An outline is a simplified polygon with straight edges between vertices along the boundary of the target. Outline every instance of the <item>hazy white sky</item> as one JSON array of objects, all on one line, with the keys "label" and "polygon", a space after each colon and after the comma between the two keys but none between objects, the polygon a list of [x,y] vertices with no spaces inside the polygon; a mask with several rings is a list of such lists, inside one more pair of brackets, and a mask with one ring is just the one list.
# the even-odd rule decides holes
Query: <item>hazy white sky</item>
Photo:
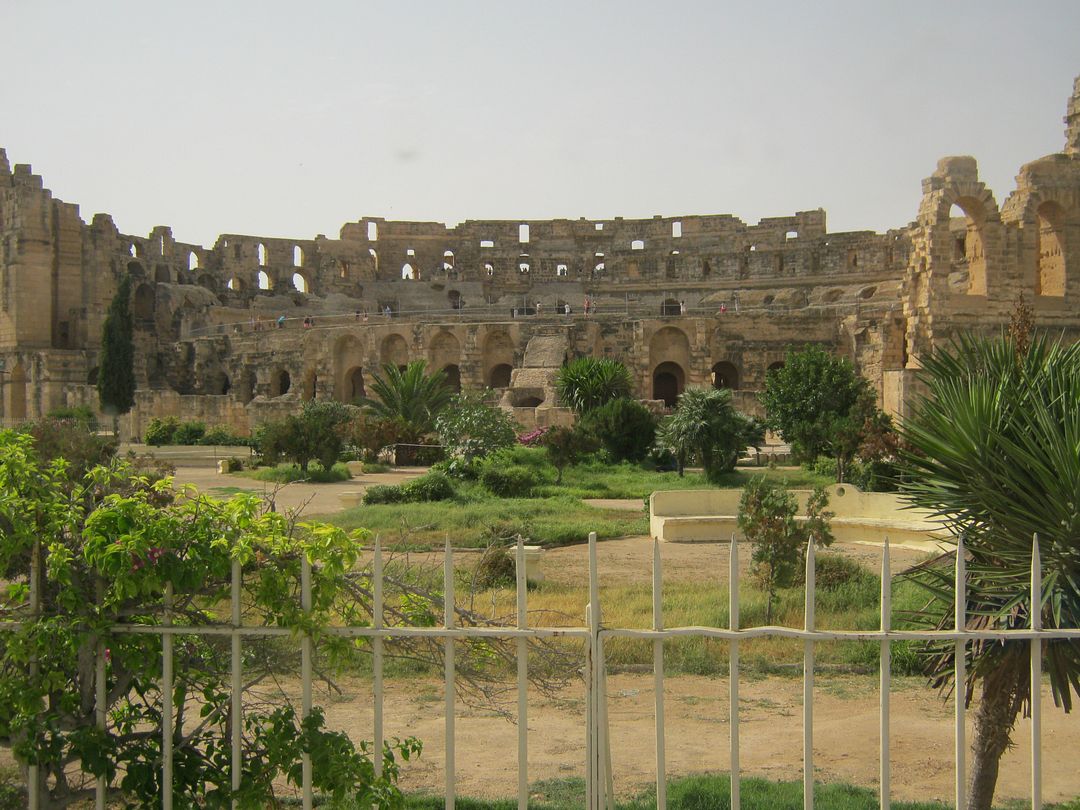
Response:
[{"label": "hazy white sky", "polygon": [[456,223],[465,219],[526,219],[731,213],[749,222],[824,206],[831,231],[898,228],[915,218],[922,181],[944,154],[972,154],[1001,204],[1021,163],[1062,149],[1064,107],[1080,68],[1080,2],[921,2],[528,2],[232,2],[68,2],[0,0],[0,141],[12,163],[31,163],[58,197],[81,205],[83,218],[109,211],[123,233],[145,234],[156,224],[171,225],[177,239],[209,244],[222,232],[305,238],[321,233],[336,237],[341,224],[367,215]]}]

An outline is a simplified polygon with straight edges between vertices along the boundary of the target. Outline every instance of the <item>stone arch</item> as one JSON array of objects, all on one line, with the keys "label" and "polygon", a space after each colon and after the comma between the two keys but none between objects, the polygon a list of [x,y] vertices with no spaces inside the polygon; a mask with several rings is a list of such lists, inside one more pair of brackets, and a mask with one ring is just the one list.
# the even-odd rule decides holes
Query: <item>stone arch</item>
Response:
[{"label": "stone arch", "polygon": [[670,326],[658,330],[651,338],[649,346],[649,364],[652,369],[664,362],[670,361],[679,365],[684,369],[689,367],[690,353],[689,339],[684,331],[676,327]]},{"label": "stone arch", "polygon": [[685,372],[682,366],[675,362],[665,361],[655,367],[652,376],[652,399],[663,400],[667,407],[672,408],[676,406],[678,398],[685,388]]},{"label": "stone arch", "polygon": [[204,388],[204,393],[212,395],[224,395],[228,394],[231,388],[231,382],[228,376],[224,371],[220,369],[209,374],[205,381]]},{"label": "stone arch", "polygon": [[8,397],[6,413],[10,420],[21,421],[27,418],[26,384],[27,380],[26,370],[20,360],[12,369],[7,387]]},{"label": "stone arch", "polygon": [[380,347],[380,361],[382,365],[406,366],[409,362],[409,348],[405,338],[395,333],[386,336],[383,340]]},{"label": "stone arch", "polygon": [[167,265],[159,264],[155,266],[155,274],[154,281],[160,283],[170,283],[173,281],[171,270]]},{"label": "stone arch", "polygon": [[238,275],[230,278],[226,284],[226,288],[234,292],[242,292],[246,289],[246,285],[243,279]]},{"label": "stone arch", "polygon": [[456,364],[447,364],[442,369],[445,375],[447,386],[457,393],[460,393],[462,389],[461,382],[460,367]]},{"label": "stone arch", "polygon": [[346,402],[355,402],[361,398],[366,397],[366,390],[362,366],[355,366],[346,370],[343,374],[343,379],[339,397],[340,400]]},{"label": "stone arch", "polygon": [[309,275],[305,272],[297,271],[292,274],[291,283],[294,290],[306,294],[311,293],[312,290]]},{"label": "stone arch", "polygon": [[270,383],[270,397],[278,397],[287,394],[291,387],[291,377],[289,373],[286,369],[280,368],[272,372]]},{"label": "stone arch", "polygon": [[255,373],[249,370],[243,373],[237,391],[237,395],[241,402],[246,405],[254,398],[257,388],[257,381]]},{"label": "stone arch", "polygon": [[1064,230],[1065,212],[1061,205],[1053,201],[1045,201],[1039,205],[1036,211],[1037,227],[1037,264],[1035,280],[1035,294],[1045,296],[1064,296],[1066,287],[1066,263]]},{"label": "stone arch", "polygon": [[981,201],[973,197],[960,197],[955,200],[949,210],[958,209],[963,216],[962,228],[954,228],[950,216],[950,235],[953,241],[951,248],[953,266],[959,268],[966,266],[968,277],[965,293],[969,295],[986,295],[987,289],[985,224],[986,218],[986,211]]},{"label": "stone arch", "polygon": [[715,389],[728,389],[737,390],[739,387],[739,372],[736,366],[728,361],[720,361],[713,365],[711,371],[712,384]]},{"label": "stone arch", "polygon": [[504,388],[509,387],[511,373],[514,366],[515,354],[515,345],[509,334],[501,329],[497,329],[488,333],[483,341],[482,356],[483,378],[491,388]]},{"label": "stone arch", "polygon": [[141,284],[135,290],[132,308],[132,315],[137,320],[152,320],[154,316],[155,302],[155,297],[153,288],[148,284]]},{"label": "stone arch", "polygon": [[403,264],[401,272],[401,278],[404,280],[418,280],[419,277],[411,263],[407,262]]},{"label": "stone arch", "polygon": [[358,395],[354,373],[360,370],[359,387],[359,395],[363,396],[364,388],[362,372],[365,357],[364,344],[356,335],[346,335],[341,337],[335,342],[332,352],[335,377],[335,398],[342,402],[352,402]]},{"label": "stone arch", "polygon": [[140,280],[146,278],[146,273],[141,263],[136,261],[132,261],[127,264],[128,274],[135,280]]},{"label": "stone arch", "polygon": [[274,285],[270,275],[265,270],[259,269],[257,276],[257,285],[259,290],[272,290]]},{"label": "stone arch", "polygon": [[461,350],[459,341],[451,332],[441,331],[431,340],[428,355],[429,365],[433,368],[440,368],[452,364],[456,366],[460,361]]}]

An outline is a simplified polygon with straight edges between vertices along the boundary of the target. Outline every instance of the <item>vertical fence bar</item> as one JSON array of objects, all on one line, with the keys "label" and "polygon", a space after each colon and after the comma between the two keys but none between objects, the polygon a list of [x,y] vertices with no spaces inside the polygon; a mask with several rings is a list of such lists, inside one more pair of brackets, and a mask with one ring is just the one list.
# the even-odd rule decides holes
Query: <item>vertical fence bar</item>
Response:
[{"label": "vertical fence bar", "polygon": [[[29,610],[32,622],[38,618],[40,610],[40,580],[41,550],[40,541],[35,540],[32,547],[29,575]],[[29,764],[27,772],[28,786],[27,784],[28,809],[37,810],[40,806],[40,778],[39,767],[35,764]],[[36,681],[39,671],[39,667],[36,655],[29,660],[29,675],[32,683]]]},{"label": "vertical fence bar", "polygon": [[[173,645],[174,640],[172,634],[162,632],[162,789],[162,810],[171,810],[173,805]],[[171,612],[173,597],[173,585],[169,581],[165,586],[163,624],[166,628],[172,624]]]},{"label": "vertical fence bar", "polygon": [[231,786],[234,796],[232,803],[233,808],[239,807],[239,801],[235,797],[240,789],[242,780],[242,728],[243,718],[242,695],[242,638],[239,632],[242,620],[241,605],[242,566],[239,560],[233,559],[231,570],[231,672],[230,726],[231,730]]},{"label": "vertical fence bar", "polygon": [[[955,642],[954,659],[955,665],[954,688],[954,750],[955,772],[954,798],[956,810],[966,810],[966,735],[965,720],[966,698],[966,641],[959,637]],[[954,627],[959,632],[966,631],[966,565],[964,553],[963,534],[957,540],[955,567],[955,580]]]},{"label": "vertical fence bar", "polygon": [[[739,745],[740,741],[739,722],[739,641],[733,638],[729,646],[729,723],[730,745],[730,803],[732,810],[740,810],[740,756]],[[735,631],[739,629],[739,568],[737,539],[733,532],[729,548],[729,629]]]},{"label": "vertical fence bar", "polygon": [[600,703],[601,697],[598,671],[600,667],[599,652],[599,633],[601,618],[599,600],[597,552],[597,534],[590,531],[588,539],[589,565],[589,601],[587,611],[589,629],[588,704],[588,725],[587,750],[589,765],[587,772],[587,783],[588,805],[591,810],[601,810],[604,803],[604,777],[601,761],[602,752]]},{"label": "vertical fence bar", "polygon": [[[889,738],[890,720],[891,666],[891,652],[890,643],[887,638],[883,638],[880,643],[879,679],[880,721],[879,738],[880,742],[879,757],[880,783],[879,797],[881,810],[890,810],[890,742]],[[886,534],[883,545],[881,569],[880,614],[880,628],[883,633],[891,631],[891,568],[889,539]]]},{"label": "vertical fence bar", "polygon": [[[528,685],[528,647],[526,638],[520,636],[517,640],[517,678],[518,700],[517,712],[518,734],[518,802],[519,810],[527,810],[528,802],[528,731],[527,727],[528,711],[527,689]],[[527,588],[526,567],[523,536],[518,535],[516,550],[516,580],[517,628],[524,631],[527,627]]]},{"label": "vertical fence bar", "polygon": [[[805,810],[813,810],[814,803],[813,723],[814,673],[814,642],[808,638],[804,642],[803,724],[803,800]],[[816,574],[814,536],[810,536],[807,546],[805,568],[805,632],[813,632],[815,624],[815,604]]]},{"label": "vertical fence bar", "polygon": [[[301,640],[302,718],[306,719],[312,711],[312,640],[309,633],[305,633]],[[305,552],[301,557],[301,606],[305,613],[310,613],[312,606],[312,575],[311,564]],[[312,766],[310,754],[306,752],[302,755],[302,810],[311,810],[313,805]]]},{"label": "vertical fence bar", "polygon": [[[449,637],[445,640],[444,668],[445,720],[445,810],[454,810],[456,786],[455,781],[455,644],[453,638]],[[451,630],[455,624],[454,609],[453,553],[448,536],[445,541],[444,562],[444,627]]]},{"label": "vertical fence bar", "polygon": [[[107,664],[105,642],[99,637],[95,653],[95,718],[97,727],[102,731],[106,730],[107,710],[106,704],[107,700]],[[104,774],[97,778],[95,786],[95,810],[105,810],[107,798],[107,779]],[[99,576],[96,583],[96,595],[99,608],[104,604],[104,583]]]},{"label": "vertical fence bar", "polygon": [[[1031,714],[1031,802],[1032,810],[1040,810],[1042,803],[1041,744],[1041,716],[1042,640],[1036,637],[1030,641],[1030,692]],[[1041,561],[1038,534],[1034,533],[1032,545],[1031,581],[1031,630],[1038,631],[1042,629],[1041,608],[1042,598]]]},{"label": "vertical fence bar", "polygon": [[[664,713],[664,641],[658,638],[653,641],[654,697],[657,809],[666,810],[665,720]],[[661,631],[664,625],[662,609],[662,563],[658,538],[654,538],[653,545],[653,630]]]},{"label": "vertical fence bar", "polygon": [[[384,698],[383,687],[383,639],[380,634],[373,637],[373,698],[374,702],[373,735],[373,763],[376,776],[381,777],[383,769],[384,728],[383,723]],[[382,550],[380,537],[376,534],[373,563],[373,588],[372,623],[375,630],[382,630],[384,621],[383,570]]]}]

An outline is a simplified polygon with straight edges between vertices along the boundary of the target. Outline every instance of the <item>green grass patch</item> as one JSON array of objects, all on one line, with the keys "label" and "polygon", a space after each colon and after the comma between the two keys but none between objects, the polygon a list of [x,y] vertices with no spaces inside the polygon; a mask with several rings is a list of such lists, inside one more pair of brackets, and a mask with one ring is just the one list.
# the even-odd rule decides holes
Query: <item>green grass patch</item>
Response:
[{"label": "green grass patch", "polygon": [[456,547],[481,547],[486,545],[485,530],[491,530],[503,534],[520,533],[533,543],[546,546],[559,546],[587,541],[589,532],[595,531],[601,539],[648,533],[647,519],[644,513],[601,509],[582,503],[579,499],[565,496],[541,499],[525,498],[500,499],[491,497],[470,499],[467,493],[464,500],[419,503],[366,505],[318,518],[349,530],[364,527],[380,534],[384,542],[392,543],[396,540],[415,547],[441,548],[446,538]]},{"label": "green grass patch", "polygon": [[302,471],[296,464],[280,464],[274,467],[262,467],[252,470],[242,471],[234,474],[260,481],[276,483],[291,483],[301,481],[312,483],[331,483],[349,480],[351,476],[346,465],[340,462],[334,465],[330,470],[326,470],[317,462],[312,462],[308,467],[308,471]]}]

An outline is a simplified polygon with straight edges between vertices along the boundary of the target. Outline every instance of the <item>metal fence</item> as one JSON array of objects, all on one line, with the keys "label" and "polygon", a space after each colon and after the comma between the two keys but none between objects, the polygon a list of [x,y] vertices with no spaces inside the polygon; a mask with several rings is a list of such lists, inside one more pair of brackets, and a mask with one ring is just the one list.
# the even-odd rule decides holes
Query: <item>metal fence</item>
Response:
[{"label": "metal fence", "polygon": [[[524,544],[519,538],[516,550],[516,625],[502,627],[461,627],[455,621],[454,553],[447,542],[443,563],[444,611],[442,627],[392,627],[384,625],[384,552],[377,539],[373,551],[373,614],[370,626],[330,627],[320,632],[354,638],[370,638],[373,652],[374,752],[382,751],[384,740],[383,707],[384,641],[404,637],[443,639],[444,646],[445,724],[445,807],[455,807],[455,643],[463,638],[516,639],[517,687],[517,796],[520,810],[528,806],[528,640],[560,637],[582,640],[586,650],[585,768],[588,810],[614,809],[614,792],[607,718],[605,643],[616,638],[645,639],[653,643],[653,675],[655,686],[656,807],[666,808],[664,693],[664,641],[684,637],[702,637],[727,641],[729,661],[731,808],[740,808],[739,643],[764,636],[803,640],[803,763],[804,807],[814,807],[814,697],[815,643],[838,640],[876,640],[880,645],[879,683],[880,807],[890,807],[890,644],[903,640],[952,641],[955,645],[958,683],[965,680],[964,653],[967,643],[997,638],[1030,642],[1031,706],[1031,807],[1041,808],[1041,707],[1042,643],[1055,639],[1080,639],[1080,629],[1042,629],[1039,610],[1030,610],[1031,626],[1025,630],[967,630],[964,553],[957,553],[955,630],[899,631],[891,628],[891,578],[888,539],[882,548],[880,626],[876,631],[819,630],[815,626],[815,557],[812,543],[806,553],[805,627],[739,626],[739,546],[733,537],[729,549],[730,598],[728,627],[665,627],[662,609],[662,562],[659,542],[653,541],[652,626],[649,630],[605,627],[601,608],[596,533],[589,536],[589,596],[584,627],[529,627]],[[113,632],[161,635],[162,641],[162,808],[172,808],[173,641],[177,635],[227,635],[231,641],[231,774],[233,790],[241,787],[242,647],[244,638],[291,635],[288,628],[244,626],[241,614],[241,565],[234,561],[231,578],[231,621],[225,625],[177,626],[169,620],[170,589],[165,592],[165,620],[159,625],[114,625]],[[965,707],[961,692],[955,702],[955,807],[965,808]],[[305,634],[299,640],[301,650],[302,716],[312,711],[313,639]],[[97,651],[96,689],[97,723],[104,729],[106,651],[102,644]],[[1041,604],[1042,582],[1038,538],[1032,539],[1031,604]],[[305,558],[301,571],[301,608],[311,610],[312,568]],[[313,806],[311,758],[302,761],[302,802],[305,809]],[[40,566],[36,559],[30,575],[30,610],[38,610]],[[31,766],[28,783],[30,809],[41,806],[36,768]],[[96,795],[96,808],[106,807],[109,786],[99,778]],[[381,760],[375,756],[376,773],[381,772]]]}]

